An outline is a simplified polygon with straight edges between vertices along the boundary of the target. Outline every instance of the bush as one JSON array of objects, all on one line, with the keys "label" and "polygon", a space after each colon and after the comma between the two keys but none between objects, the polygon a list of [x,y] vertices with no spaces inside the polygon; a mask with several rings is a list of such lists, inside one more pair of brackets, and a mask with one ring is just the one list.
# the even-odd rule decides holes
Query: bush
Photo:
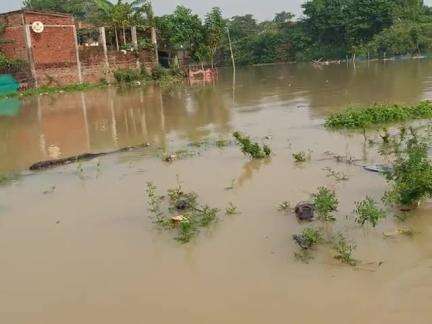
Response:
[{"label": "bush", "polygon": [[24,61],[19,59],[11,59],[7,57],[2,53],[0,51],[0,73],[10,73],[17,72],[25,68],[26,64],[28,64]]},{"label": "bush", "polygon": [[234,137],[237,141],[240,146],[243,153],[249,156],[254,159],[262,159],[270,156],[271,154],[271,150],[267,145],[263,145],[262,148],[258,143],[251,141],[251,139],[247,136],[243,135],[238,132],[234,132],[233,135]]},{"label": "bush", "polygon": [[129,83],[137,81],[144,81],[148,79],[149,77],[145,69],[137,70],[139,69],[119,69],[114,72],[114,77],[118,83]]},{"label": "bush", "polygon": [[416,119],[424,119],[432,117],[432,102],[424,101],[415,106],[393,105],[375,105],[356,109],[354,108],[350,108],[342,112],[333,114],[328,117],[325,123],[325,127],[336,129],[346,128],[351,129],[363,129],[373,126]]},{"label": "bush", "polygon": [[377,207],[377,203],[370,197],[366,197],[366,199],[360,202],[356,202],[356,208],[354,212],[357,214],[356,222],[362,225],[369,221],[374,228],[378,224],[379,220],[384,219],[386,215],[385,211]]},{"label": "bush", "polygon": [[386,176],[392,187],[385,195],[384,199],[387,203],[410,207],[419,203],[422,199],[432,197],[432,165],[428,157],[427,148],[427,144],[419,142],[415,137],[408,141],[407,149],[397,153],[397,158],[393,165],[392,169],[386,172]]},{"label": "bush", "polygon": [[336,197],[335,192],[328,189],[329,188],[321,187],[318,189],[318,193],[312,195],[313,201],[314,206],[320,218],[325,221],[331,221],[335,220],[331,213],[331,212],[336,211],[339,203]]}]

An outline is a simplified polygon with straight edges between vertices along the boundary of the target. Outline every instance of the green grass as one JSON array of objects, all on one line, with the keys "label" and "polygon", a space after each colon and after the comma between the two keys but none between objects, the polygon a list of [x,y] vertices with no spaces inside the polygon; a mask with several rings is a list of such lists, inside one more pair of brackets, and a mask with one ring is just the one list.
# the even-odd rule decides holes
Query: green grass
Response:
[{"label": "green grass", "polygon": [[427,119],[432,117],[432,102],[428,101],[423,101],[418,104],[413,106],[401,105],[378,104],[370,106],[353,108],[349,108],[342,112],[332,114],[326,119],[325,126],[331,129],[363,129],[386,124],[395,123],[418,119]]},{"label": "green grass", "polygon": [[31,88],[23,91],[5,95],[0,95],[0,99],[23,97],[34,96],[44,94],[56,94],[66,92],[74,92],[106,87],[108,84],[104,82],[94,84],[86,83],[72,84],[58,87],[44,86],[36,88]]},{"label": "green grass", "polygon": [[358,260],[354,259],[352,255],[353,252],[356,248],[355,244],[351,242],[350,242],[341,234],[337,234],[337,235],[333,237],[333,249],[335,252],[334,258],[339,261],[346,264],[353,266],[355,266],[358,264]]}]

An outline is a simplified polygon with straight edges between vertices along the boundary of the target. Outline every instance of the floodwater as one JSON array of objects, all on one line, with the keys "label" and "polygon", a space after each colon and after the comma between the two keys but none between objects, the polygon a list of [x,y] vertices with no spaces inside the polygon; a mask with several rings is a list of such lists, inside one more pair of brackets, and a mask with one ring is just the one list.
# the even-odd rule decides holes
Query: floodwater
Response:
[{"label": "floodwater", "polygon": [[[362,134],[330,132],[322,127],[325,116],[348,105],[381,102],[410,103],[432,97],[432,61],[413,60],[404,62],[364,63],[357,66],[336,65],[317,69],[309,65],[282,65],[243,68],[237,73],[235,83],[229,70],[221,71],[220,80],[213,85],[188,87],[162,91],[157,88],[108,89],[31,98],[20,101],[2,102],[0,110],[0,172],[22,172],[15,181],[0,187],[0,323],[10,324],[143,323],[165,324],[242,323],[377,323],[432,323],[432,204],[426,203],[403,224],[390,216],[376,228],[360,228],[353,220],[354,203],[368,195],[379,200],[388,186],[381,176],[363,170],[361,165],[381,161],[376,149],[366,144]],[[358,245],[353,256],[362,262],[358,268],[340,265],[327,246],[319,247],[309,264],[298,262],[293,255],[297,248],[291,237],[305,227],[291,215],[277,210],[277,205],[285,199],[293,203],[306,199],[322,184],[335,190],[341,202],[336,223],[324,226],[327,233],[341,232]],[[184,189],[199,193],[201,200],[223,211],[231,201],[242,213],[230,216],[220,215],[220,220],[187,245],[181,245],[168,233],[159,231],[149,217],[145,194],[146,182],[152,181],[163,190],[176,186],[178,178]],[[162,150],[172,152],[205,139],[229,139],[234,130],[240,130],[271,146],[274,153],[270,161],[250,161],[235,147],[201,149],[199,155],[168,163],[162,162],[156,153]],[[90,161],[34,173],[25,171],[32,163],[90,152],[103,152],[149,142],[150,147],[109,155]],[[384,238],[382,233],[407,226],[415,232],[413,237]],[[294,164],[291,154],[311,150],[312,160],[302,165]],[[350,165],[334,161],[326,152],[360,159],[359,163]],[[326,174],[325,167],[349,175],[349,181],[339,182]],[[225,190],[234,181],[234,190]]]}]

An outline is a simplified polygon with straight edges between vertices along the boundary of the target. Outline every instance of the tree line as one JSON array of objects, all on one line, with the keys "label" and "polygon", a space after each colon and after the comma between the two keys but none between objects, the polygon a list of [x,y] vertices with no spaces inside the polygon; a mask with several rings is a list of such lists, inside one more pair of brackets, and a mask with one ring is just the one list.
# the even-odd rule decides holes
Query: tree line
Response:
[{"label": "tree line", "polygon": [[202,18],[184,6],[178,6],[173,13],[161,16],[154,16],[149,0],[136,0],[129,2],[119,0],[114,4],[107,0],[25,0],[23,4],[26,8],[64,12],[73,14],[77,19],[101,25],[111,26],[120,32],[127,26],[133,25],[153,28],[157,31],[158,47],[174,54],[179,50],[188,51],[195,63],[226,64],[230,62],[228,32],[230,33],[234,54],[237,64],[253,64],[324,59],[367,58],[381,58],[402,55],[420,55],[428,52],[432,47],[432,9],[424,4],[422,0],[307,0],[302,6],[302,16],[296,20],[294,15],[285,11],[276,14],[272,20],[260,22],[252,15],[235,16],[231,18],[225,18],[220,8],[214,8]]}]

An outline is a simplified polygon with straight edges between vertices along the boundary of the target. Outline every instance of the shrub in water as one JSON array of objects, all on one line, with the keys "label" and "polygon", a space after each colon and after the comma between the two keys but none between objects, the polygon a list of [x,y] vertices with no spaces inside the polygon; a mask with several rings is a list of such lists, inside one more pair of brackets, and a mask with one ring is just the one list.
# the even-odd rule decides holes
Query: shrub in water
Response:
[{"label": "shrub in water", "polygon": [[432,117],[432,102],[424,101],[416,105],[412,106],[396,105],[387,105],[383,104],[357,108],[350,108],[342,112],[333,114],[328,117],[325,123],[325,127],[336,129],[344,128],[357,129],[367,128],[372,126],[417,119],[424,119]]},{"label": "shrub in water", "polygon": [[376,203],[371,197],[366,197],[364,201],[356,202],[356,207],[355,212],[357,216],[355,221],[363,226],[367,221],[375,228],[380,220],[385,218],[386,214],[384,210],[378,208]]},{"label": "shrub in water", "polygon": [[331,212],[336,211],[339,203],[337,199],[334,191],[332,191],[325,187],[319,187],[317,193],[312,195],[313,203],[316,211],[318,215],[322,220],[327,221],[332,221],[336,219],[331,215]]},{"label": "shrub in water", "polygon": [[240,147],[243,153],[255,159],[260,159],[268,157],[271,155],[271,150],[267,145],[263,145],[262,148],[258,143],[251,141],[251,140],[248,136],[242,135],[242,134],[238,132],[234,132],[233,135]]},{"label": "shrub in water", "polygon": [[432,197],[432,165],[428,157],[426,144],[420,142],[415,138],[409,140],[406,150],[397,153],[397,158],[390,170],[386,172],[387,179],[391,185],[391,189],[385,194],[384,199],[388,204],[395,204],[408,207],[414,206],[419,203],[422,199]]}]

